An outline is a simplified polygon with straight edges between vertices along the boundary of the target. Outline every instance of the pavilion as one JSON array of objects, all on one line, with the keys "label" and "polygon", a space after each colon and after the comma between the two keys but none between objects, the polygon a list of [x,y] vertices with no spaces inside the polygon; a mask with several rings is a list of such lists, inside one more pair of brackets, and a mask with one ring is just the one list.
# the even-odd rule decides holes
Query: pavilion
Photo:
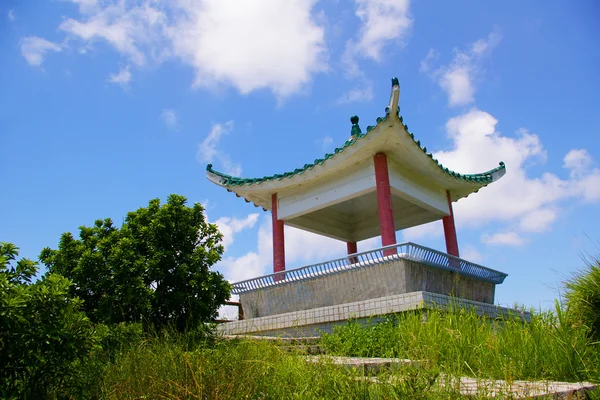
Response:
[{"label": "pavilion", "polygon": [[505,163],[487,172],[472,174],[457,173],[441,165],[409,130],[399,112],[399,98],[400,90],[397,78],[393,78],[391,98],[384,117],[377,118],[376,126],[368,126],[365,133],[360,129],[358,116],[351,117],[351,136],[344,144],[325,156],[290,172],[252,179],[235,177],[218,172],[209,164],[206,169],[209,180],[265,210],[271,210],[273,229],[273,272],[285,271],[284,224],[346,242],[349,255],[357,252],[357,242],[380,235],[382,246],[396,245],[396,231],[442,219],[447,253],[459,258],[459,252],[452,203],[477,191],[505,175]]},{"label": "pavilion", "polygon": [[[221,326],[222,331],[229,334],[300,335],[317,335],[350,318],[367,320],[372,317],[434,307],[453,307],[457,300],[460,307],[474,308],[478,314],[491,318],[504,318],[516,311],[494,305],[495,286],[503,282],[507,274],[460,259],[452,204],[500,179],[506,172],[504,163],[486,172],[462,175],[441,165],[410,131],[400,115],[399,102],[400,89],[397,77],[393,79],[389,105],[385,107],[385,116],[378,118],[375,126],[368,126],[363,134],[357,115],[351,118],[351,136],[344,144],[325,156],[290,172],[250,179],[230,176],[217,171],[209,163],[206,174],[209,180],[253,204],[271,212],[273,231],[273,273],[233,284],[232,294],[239,294],[245,320],[230,322]],[[346,242],[348,256],[290,270],[285,265],[284,224]],[[411,243],[396,243],[396,231],[441,219],[443,223],[446,245],[446,253]],[[381,237],[382,248],[360,252],[356,242],[377,236]]]}]

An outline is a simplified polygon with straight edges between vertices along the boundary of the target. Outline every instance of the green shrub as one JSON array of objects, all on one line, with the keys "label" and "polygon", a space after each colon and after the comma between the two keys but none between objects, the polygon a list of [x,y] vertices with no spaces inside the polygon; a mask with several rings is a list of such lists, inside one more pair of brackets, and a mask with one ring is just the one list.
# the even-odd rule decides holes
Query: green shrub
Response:
[{"label": "green shrub", "polygon": [[15,266],[11,265],[18,254],[18,248],[9,243],[0,243],[0,395],[4,398],[22,398],[41,399],[61,396],[66,384],[72,376],[77,374],[79,366],[98,342],[98,335],[90,321],[80,309],[82,300],[69,297],[70,281],[60,275],[49,274],[35,283],[31,282],[37,271],[36,263],[23,259],[18,261]]},{"label": "green shrub", "polygon": [[586,268],[575,275],[571,280],[566,283],[567,290],[566,295],[568,312],[575,322],[587,328],[591,337],[596,341],[600,341],[600,260],[596,259],[587,264]]}]

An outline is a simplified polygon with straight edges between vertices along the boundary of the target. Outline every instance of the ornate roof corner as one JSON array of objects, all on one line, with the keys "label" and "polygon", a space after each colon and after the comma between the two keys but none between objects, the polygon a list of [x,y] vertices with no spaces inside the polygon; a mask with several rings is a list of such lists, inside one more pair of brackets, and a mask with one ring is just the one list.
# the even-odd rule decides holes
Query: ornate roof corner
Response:
[{"label": "ornate roof corner", "polygon": [[500,161],[499,166],[490,172],[491,178],[493,183],[503,177],[506,173],[506,169],[504,161]]}]

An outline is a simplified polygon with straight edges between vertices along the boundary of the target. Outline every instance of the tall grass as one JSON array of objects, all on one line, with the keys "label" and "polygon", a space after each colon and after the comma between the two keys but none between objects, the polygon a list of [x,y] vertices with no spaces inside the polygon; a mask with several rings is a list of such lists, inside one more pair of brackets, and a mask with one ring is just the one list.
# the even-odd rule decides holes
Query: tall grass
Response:
[{"label": "tall grass", "polygon": [[331,355],[374,357],[397,357],[423,361],[417,366],[405,366],[378,373],[376,382],[364,371],[341,368],[325,361],[317,364],[307,362],[302,354],[289,353],[272,343],[238,340],[222,340],[192,344],[186,339],[164,335],[145,340],[119,355],[105,367],[97,396],[108,399],[311,399],[391,399],[410,398],[433,399],[456,399],[461,397],[452,377],[465,376],[510,380],[600,381],[600,350],[590,340],[585,330],[568,322],[561,308],[557,306],[556,312],[535,313],[530,324],[516,318],[503,321],[487,321],[470,312],[447,313],[435,311],[426,313],[406,313],[389,319],[383,323],[363,325],[351,322],[322,337],[321,344]]},{"label": "tall grass", "polygon": [[566,297],[568,309],[571,317],[575,323],[583,326],[589,329],[590,337],[597,341],[600,341],[600,258],[597,257],[587,262],[587,267],[575,274],[572,279],[566,282]]},{"label": "tall grass", "polygon": [[534,379],[548,379],[564,381],[600,381],[600,348],[591,342],[585,330],[571,325],[567,320],[561,308],[557,305],[555,313],[547,312],[533,315],[530,323],[525,323],[517,318],[501,321],[484,320],[473,312],[446,313],[439,311],[431,311],[426,314],[416,313],[406,313],[377,324],[360,324],[355,322],[336,328],[332,334],[325,334],[322,338],[322,345],[330,354],[370,357],[397,357],[415,360],[425,360],[432,365],[449,374],[509,380]]},{"label": "tall grass", "polygon": [[351,322],[322,337],[321,346],[331,355],[374,357],[397,357],[423,361],[417,365],[408,365],[378,372],[375,380],[366,371],[341,368],[327,361],[315,364],[306,361],[304,354],[287,351],[273,343],[215,338],[209,331],[190,332],[185,334],[166,332],[143,333],[140,326],[128,325],[112,327],[102,343],[81,365],[81,373],[60,391],[54,398],[87,399],[392,399],[461,399],[454,377],[464,376],[510,380],[600,381],[600,347],[592,342],[585,327],[571,322],[557,304],[556,311],[534,314],[529,324],[516,318],[503,321],[487,321],[470,312],[447,313],[438,311],[404,313],[377,324],[362,324]]},{"label": "tall grass", "polygon": [[158,340],[129,352],[107,368],[102,388],[102,397],[109,399],[304,399],[387,399],[416,398],[454,399],[462,397],[451,387],[433,386],[438,375],[434,370],[409,369],[402,372],[403,379],[390,380],[391,373],[378,376],[379,382],[372,381],[359,370],[347,370],[326,362],[317,364],[305,362],[303,355],[289,354],[273,344],[244,341],[223,341],[210,348],[199,348],[189,353],[173,342]]}]

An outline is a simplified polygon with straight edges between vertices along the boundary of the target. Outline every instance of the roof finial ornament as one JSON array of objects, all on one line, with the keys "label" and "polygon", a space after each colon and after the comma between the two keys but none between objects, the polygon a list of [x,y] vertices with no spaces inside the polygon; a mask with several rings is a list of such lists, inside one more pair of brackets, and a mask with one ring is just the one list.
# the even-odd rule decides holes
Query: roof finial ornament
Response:
[{"label": "roof finial ornament", "polygon": [[390,114],[392,118],[399,119],[399,96],[400,92],[399,81],[397,77],[392,77],[392,91],[389,105],[386,109],[386,114]]},{"label": "roof finial ornament", "polygon": [[362,133],[360,128],[358,124],[359,122],[359,118],[356,114],[350,118],[350,120],[352,124],[351,132],[351,136],[350,140],[355,139],[357,139]]}]

